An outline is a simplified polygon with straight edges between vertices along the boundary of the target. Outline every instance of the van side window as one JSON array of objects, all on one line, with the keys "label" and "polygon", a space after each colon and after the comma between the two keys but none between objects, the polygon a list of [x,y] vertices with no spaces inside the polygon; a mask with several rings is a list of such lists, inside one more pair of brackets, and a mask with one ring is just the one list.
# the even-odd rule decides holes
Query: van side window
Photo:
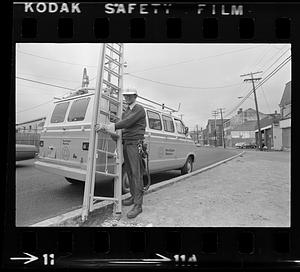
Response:
[{"label": "van side window", "polygon": [[158,130],[162,130],[162,125],[161,121],[160,116],[159,114],[151,111],[147,111],[148,118],[149,124],[149,128],[152,129]]},{"label": "van side window", "polygon": [[163,120],[164,130],[168,132],[174,132],[175,130],[172,118],[164,115],[162,117]]},{"label": "van side window", "polygon": [[181,134],[185,134],[185,127],[181,121],[182,120],[175,119],[175,123],[177,132]]},{"label": "van side window", "polygon": [[66,112],[68,108],[69,104],[69,102],[63,102],[65,103],[60,103],[56,105],[52,114],[51,118],[50,123],[59,123],[64,121]]},{"label": "van side window", "polygon": [[68,118],[68,122],[79,121],[80,121],[84,120],[88,104],[90,100],[90,97],[85,98],[79,99],[74,101],[71,107]]}]

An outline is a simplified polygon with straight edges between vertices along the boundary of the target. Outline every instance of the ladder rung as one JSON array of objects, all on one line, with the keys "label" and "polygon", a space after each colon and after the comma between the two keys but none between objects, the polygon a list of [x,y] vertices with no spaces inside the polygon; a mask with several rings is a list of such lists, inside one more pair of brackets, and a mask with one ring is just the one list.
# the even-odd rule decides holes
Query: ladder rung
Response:
[{"label": "ladder rung", "polygon": [[100,149],[96,149],[98,152],[105,153],[114,157],[117,156],[115,155],[117,154],[113,153]]},{"label": "ladder rung", "polygon": [[109,73],[110,73],[115,76],[119,78],[121,77],[121,75],[111,69],[107,68],[109,67],[104,66],[104,70],[108,72]]},{"label": "ladder rung", "polygon": [[109,61],[114,63],[115,64],[119,66],[121,66],[121,63],[115,60],[111,57],[107,55],[104,56],[109,60]]},{"label": "ladder rung", "polygon": [[103,83],[111,87],[116,90],[120,90],[120,88],[119,87],[104,79],[103,78]]},{"label": "ladder rung", "polygon": [[121,55],[121,52],[116,49],[112,46],[108,44],[106,44],[107,48],[112,51],[119,55]]},{"label": "ladder rung", "polygon": [[118,119],[120,118],[116,115],[112,113],[106,111],[100,110],[100,114],[102,114],[113,117],[117,119]]},{"label": "ladder rung", "polygon": [[117,174],[115,174],[98,171],[94,171],[97,173],[102,174],[107,176],[116,177],[119,175]]},{"label": "ladder rung", "polygon": [[117,198],[109,197],[100,197],[94,196],[93,199],[98,200],[105,200],[118,201],[118,199]]},{"label": "ladder rung", "polygon": [[110,96],[103,93],[102,92],[102,97],[105,99],[109,100],[111,102],[117,104],[115,105],[119,105],[120,104],[120,100],[119,102],[118,100],[111,97]]}]

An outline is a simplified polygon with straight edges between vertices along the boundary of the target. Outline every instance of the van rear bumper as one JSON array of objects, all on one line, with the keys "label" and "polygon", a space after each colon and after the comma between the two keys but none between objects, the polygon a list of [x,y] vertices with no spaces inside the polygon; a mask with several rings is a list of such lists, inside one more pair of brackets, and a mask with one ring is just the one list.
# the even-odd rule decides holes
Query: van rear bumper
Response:
[{"label": "van rear bumper", "polygon": [[86,177],[86,170],[83,169],[73,168],[56,164],[49,163],[47,162],[37,161],[33,163],[37,169],[50,173],[53,173],[61,176],[68,177],[73,179],[85,181]]}]

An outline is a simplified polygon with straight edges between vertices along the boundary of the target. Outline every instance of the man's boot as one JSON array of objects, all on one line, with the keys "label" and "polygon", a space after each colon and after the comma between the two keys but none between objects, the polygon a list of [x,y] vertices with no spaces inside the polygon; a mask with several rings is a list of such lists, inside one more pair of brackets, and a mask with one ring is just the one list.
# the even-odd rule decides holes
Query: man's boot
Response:
[{"label": "man's boot", "polygon": [[127,206],[129,206],[134,204],[134,200],[132,196],[130,198],[122,200],[122,205]]},{"label": "man's boot", "polygon": [[135,204],[131,210],[127,213],[127,217],[130,219],[134,218],[139,214],[142,212],[142,206],[138,204]]}]

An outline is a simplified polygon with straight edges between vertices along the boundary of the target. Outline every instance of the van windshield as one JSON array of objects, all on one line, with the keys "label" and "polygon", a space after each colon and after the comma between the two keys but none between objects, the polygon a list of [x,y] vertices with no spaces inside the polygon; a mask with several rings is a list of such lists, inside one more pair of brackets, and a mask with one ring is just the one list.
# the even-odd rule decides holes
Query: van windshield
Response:
[{"label": "van windshield", "polygon": [[74,101],[71,107],[68,117],[68,122],[79,121],[80,121],[84,120],[88,104],[90,100],[90,97],[86,97],[88,98],[77,99],[79,100]]},{"label": "van windshield", "polygon": [[59,123],[64,121],[65,115],[69,105],[69,102],[63,102],[65,103],[60,103],[56,105],[52,114],[50,122],[53,123]]}]

